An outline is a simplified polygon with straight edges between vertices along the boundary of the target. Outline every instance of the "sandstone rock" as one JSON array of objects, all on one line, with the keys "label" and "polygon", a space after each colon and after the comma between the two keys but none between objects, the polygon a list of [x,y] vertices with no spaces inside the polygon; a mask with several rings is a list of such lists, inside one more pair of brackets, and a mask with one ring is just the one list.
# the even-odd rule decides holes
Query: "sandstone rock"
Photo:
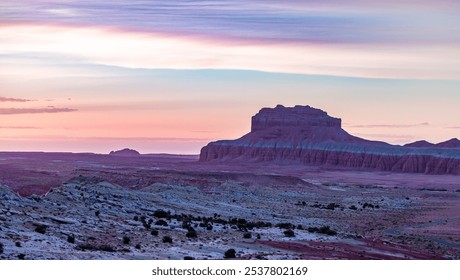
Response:
[{"label": "sandstone rock", "polygon": [[200,161],[236,161],[240,160],[249,161],[291,162],[295,164],[328,165],[364,169],[374,169],[386,171],[460,175],[460,149],[455,149],[460,140],[453,139],[446,142],[431,146],[425,140],[410,144],[405,147],[392,145],[382,142],[366,140],[349,134],[341,128],[341,120],[328,116],[326,112],[307,106],[297,106],[289,108],[279,105],[274,108],[264,108],[252,118],[251,132],[236,140],[227,140],[212,142],[202,148],[200,155]]}]

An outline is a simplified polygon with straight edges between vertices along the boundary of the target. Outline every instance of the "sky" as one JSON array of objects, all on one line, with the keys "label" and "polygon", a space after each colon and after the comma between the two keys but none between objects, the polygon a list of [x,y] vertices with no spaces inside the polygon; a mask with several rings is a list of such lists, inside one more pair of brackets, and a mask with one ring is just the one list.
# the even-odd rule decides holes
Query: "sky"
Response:
[{"label": "sky", "polygon": [[174,0],[163,1],[133,0],[104,1],[96,0],[0,0],[0,151],[57,151],[105,153],[127,147],[136,149],[143,153],[170,153],[195,154],[210,141],[237,138],[250,131],[250,118],[263,107],[309,105],[326,111],[332,116],[342,118],[343,128],[356,136],[400,145],[422,139],[437,143],[460,135],[460,2],[456,0],[390,0],[386,1],[366,0],[226,0],[214,1]]}]

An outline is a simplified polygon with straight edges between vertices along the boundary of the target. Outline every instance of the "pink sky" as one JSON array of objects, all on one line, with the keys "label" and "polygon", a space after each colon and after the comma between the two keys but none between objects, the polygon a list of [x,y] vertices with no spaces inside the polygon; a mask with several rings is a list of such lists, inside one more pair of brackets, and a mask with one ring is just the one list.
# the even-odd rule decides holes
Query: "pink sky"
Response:
[{"label": "pink sky", "polygon": [[[400,144],[423,139],[437,143],[460,135],[459,95],[460,79],[460,21],[456,15],[459,7],[454,1],[444,1],[434,6],[429,1],[391,1],[384,5],[375,2],[351,1],[330,1],[284,2],[270,1],[198,2],[185,7],[179,0],[155,5],[147,1],[135,2],[141,8],[148,8],[152,15],[137,14],[141,9],[126,10],[120,3],[101,3],[98,7],[94,1],[47,1],[7,1],[1,4],[0,25],[0,151],[81,151],[104,152],[129,146],[143,152],[197,153],[208,141],[236,138],[249,131],[250,118],[262,107],[304,105],[310,105],[327,111],[330,115],[342,118],[346,130],[358,136]],[[104,17],[94,16],[95,11],[103,13]]]}]

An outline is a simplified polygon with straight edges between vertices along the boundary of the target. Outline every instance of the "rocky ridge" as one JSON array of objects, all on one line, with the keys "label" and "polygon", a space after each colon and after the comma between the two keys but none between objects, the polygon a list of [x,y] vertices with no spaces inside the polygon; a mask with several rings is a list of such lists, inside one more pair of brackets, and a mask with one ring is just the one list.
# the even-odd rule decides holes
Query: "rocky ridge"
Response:
[{"label": "rocky ridge", "polygon": [[460,175],[460,147],[458,139],[454,139],[432,146],[422,142],[406,147],[399,146],[377,141],[372,141],[353,136],[341,128],[341,120],[328,116],[326,112],[307,106],[286,107],[279,105],[274,108],[263,108],[252,119],[251,132],[236,140],[225,140],[213,142],[202,148],[200,155],[200,162],[215,161],[236,161],[240,160],[249,161],[290,162],[298,164],[328,165],[362,169],[372,169],[397,172],[408,172],[432,174],[447,174]]}]

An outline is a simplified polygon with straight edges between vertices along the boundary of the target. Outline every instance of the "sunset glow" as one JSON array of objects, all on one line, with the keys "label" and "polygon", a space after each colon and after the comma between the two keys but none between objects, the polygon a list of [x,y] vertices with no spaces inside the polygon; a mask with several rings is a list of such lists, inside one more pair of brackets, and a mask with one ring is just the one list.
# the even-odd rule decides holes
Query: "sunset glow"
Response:
[{"label": "sunset glow", "polygon": [[196,153],[209,141],[237,137],[249,131],[248,118],[265,106],[306,104],[324,109],[332,116],[342,116],[345,130],[358,136],[400,144],[422,139],[437,142],[460,136],[459,90],[460,86],[460,5],[455,1],[374,1],[166,1],[119,1],[68,1],[3,1],[0,5],[0,150],[107,152],[118,148],[131,147],[143,152]]}]

